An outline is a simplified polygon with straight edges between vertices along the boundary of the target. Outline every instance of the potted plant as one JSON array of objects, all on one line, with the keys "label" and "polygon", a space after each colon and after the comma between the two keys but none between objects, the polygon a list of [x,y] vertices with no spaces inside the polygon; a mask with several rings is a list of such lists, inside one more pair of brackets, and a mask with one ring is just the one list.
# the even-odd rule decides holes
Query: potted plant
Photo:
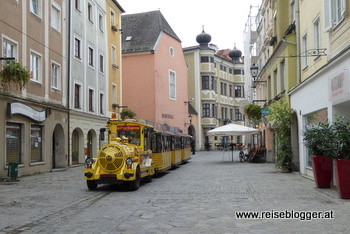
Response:
[{"label": "potted plant", "polygon": [[276,160],[276,168],[282,169],[282,172],[292,172],[292,161],[293,153],[292,155],[291,134],[292,110],[284,99],[279,99],[281,100],[275,102],[271,104],[269,108],[270,112],[268,116],[268,119],[271,124],[271,127],[274,133],[274,140],[273,144],[275,152]]},{"label": "potted plant", "polygon": [[311,124],[307,125],[303,133],[304,138],[303,138],[305,146],[307,147],[312,157],[313,172],[316,185],[319,188],[330,188],[331,184],[332,176],[332,161],[331,157],[328,157],[333,146],[332,131],[331,127],[328,122],[321,122],[317,125]]},{"label": "potted plant", "polygon": [[127,109],[123,109],[120,113],[121,118],[122,120],[126,119],[126,117],[130,118],[130,119],[134,118],[135,114],[131,109],[125,108]]},{"label": "potted plant", "polygon": [[21,66],[21,64],[15,61],[11,61],[6,63],[3,65],[3,69],[0,72],[0,83],[4,90],[6,91],[13,85],[21,90],[26,86],[30,78],[30,72],[25,69],[25,68]]},{"label": "potted plant", "polygon": [[250,103],[244,107],[244,112],[247,116],[248,119],[252,121],[254,125],[258,124],[261,120],[262,114],[261,112],[262,108],[254,103]]},{"label": "potted plant", "polygon": [[333,142],[334,146],[332,151],[329,152],[329,155],[335,159],[335,176],[339,197],[343,199],[350,199],[350,173],[349,175],[350,169],[350,122],[343,117],[336,116],[336,120],[333,122],[332,127],[334,139]]}]

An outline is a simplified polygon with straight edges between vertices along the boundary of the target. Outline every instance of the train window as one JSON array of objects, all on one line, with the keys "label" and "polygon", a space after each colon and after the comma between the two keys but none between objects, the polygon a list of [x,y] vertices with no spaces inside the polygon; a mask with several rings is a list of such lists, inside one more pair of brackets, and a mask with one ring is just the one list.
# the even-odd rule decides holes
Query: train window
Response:
[{"label": "train window", "polygon": [[118,126],[117,131],[119,139],[124,137],[128,138],[128,142],[135,145],[140,146],[140,126]]}]

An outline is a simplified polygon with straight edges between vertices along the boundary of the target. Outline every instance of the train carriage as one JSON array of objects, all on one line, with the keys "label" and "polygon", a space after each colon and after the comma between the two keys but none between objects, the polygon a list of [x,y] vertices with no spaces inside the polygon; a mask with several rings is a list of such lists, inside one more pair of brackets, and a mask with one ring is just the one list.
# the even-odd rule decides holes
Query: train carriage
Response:
[{"label": "train carriage", "polygon": [[171,168],[171,154],[169,138],[169,134],[167,134],[160,132],[156,132],[155,131],[154,136],[152,143],[153,159],[155,170],[156,175],[163,173]]},{"label": "train carriage", "polygon": [[188,135],[183,135],[181,138],[181,156],[181,160],[182,164],[188,162],[191,158],[191,143],[192,137]]}]

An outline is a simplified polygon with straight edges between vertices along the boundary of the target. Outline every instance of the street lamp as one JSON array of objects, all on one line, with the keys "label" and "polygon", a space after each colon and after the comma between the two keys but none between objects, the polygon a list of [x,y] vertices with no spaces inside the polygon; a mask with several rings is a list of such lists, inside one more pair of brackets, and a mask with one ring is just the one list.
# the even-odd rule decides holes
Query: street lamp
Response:
[{"label": "street lamp", "polygon": [[255,82],[258,75],[258,66],[254,65],[256,64],[254,62],[250,68],[252,77],[253,77],[253,81]]},{"label": "street lamp", "polygon": [[[253,83],[252,88],[256,89],[256,83],[264,83],[262,82],[266,83],[266,81],[260,81],[256,80],[258,79],[258,68],[259,70],[258,65],[257,67],[255,63],[254,62],[250,68],[252,77],[253,77]],[[266,102],[266,100],[253,100],[253,102]]]}]

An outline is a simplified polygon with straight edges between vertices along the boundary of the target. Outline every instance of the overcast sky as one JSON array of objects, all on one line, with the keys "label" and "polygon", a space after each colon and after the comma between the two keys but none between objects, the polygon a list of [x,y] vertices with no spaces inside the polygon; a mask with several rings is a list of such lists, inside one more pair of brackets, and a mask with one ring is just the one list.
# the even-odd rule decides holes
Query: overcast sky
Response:
[{"label": "overcast sky", "polygon": [[233,49],[234,45],[244,53],[243,40],[243,34],[250,10],[250,6],[260,6],[262,0],[216,0],[212,1],[194,0],[178,0],[174,1],[168,0],[117,0],[125,11],[125,14],[130,14],[151,11],[159,9],[163,15],[182,42],[183,47],[198,45],[196,41],[196,36],[202,32],[202,25],[206,33],[210,34],[212,38],[211,43],[216,44],[221,49]]}]

